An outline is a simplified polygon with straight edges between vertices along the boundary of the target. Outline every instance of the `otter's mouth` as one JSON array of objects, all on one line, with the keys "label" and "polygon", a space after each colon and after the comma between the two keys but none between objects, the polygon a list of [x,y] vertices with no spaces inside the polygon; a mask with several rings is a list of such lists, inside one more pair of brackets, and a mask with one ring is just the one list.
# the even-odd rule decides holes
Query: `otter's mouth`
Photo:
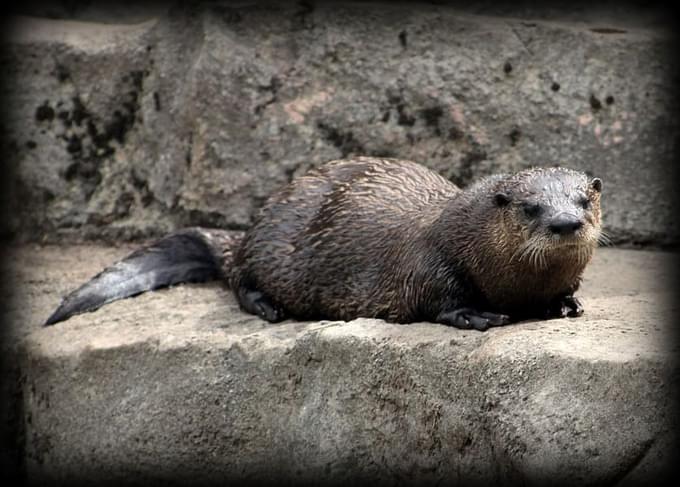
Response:
[{"label": "otter's mouth", "polygon": [[568,248],[572,248],[584,246],[590,247],[594,244],[590,240],[583,237],[575,236],[571,237],[567,237],[551,238],[550,247],[554,249]]},{"label": "otter's mouth", "polygon": [[550,238],[548,242],[545,243],[545,253],[554,255],[579,254],[586,252],[590,252],[597,247],[598,243],[597,239],[592,239],[585,235],[580,236],[571,236],[567,238],[562,237],[558,239]]},{"label": "otter's mouth", "polygon": [[568,236],[558,236],[547,234],[538,234],[534,235],[528,239],[516,249],[513,255],[513,260],[528,262],[535,268],[544,268],[548,266],[550,262],[556,258],[561,260],[565,258],[572,259],[579,262],[588,260],[597,244],[597,239],[593,239],[587,234],[579,234],[581,233]]},{"label": "otter's mouth", "polygon": [[583,242],[578,243],[558,244],[546,249],[545,253],[546,257],[571,256],[579,256],[582,254],[589,254],[594,250],[595,246],[589,243]]},{"label": "otter's mouth", "polygon": [[600,232],[593,229],[588,229],[586,228],[569,235],[557,235],[553,234],[537,235],[531,238],[537,238],[541,240],[547,240],[546,245],[554,249],[564,249],[584,247],[589,248],[596,248],[600,240]]}]

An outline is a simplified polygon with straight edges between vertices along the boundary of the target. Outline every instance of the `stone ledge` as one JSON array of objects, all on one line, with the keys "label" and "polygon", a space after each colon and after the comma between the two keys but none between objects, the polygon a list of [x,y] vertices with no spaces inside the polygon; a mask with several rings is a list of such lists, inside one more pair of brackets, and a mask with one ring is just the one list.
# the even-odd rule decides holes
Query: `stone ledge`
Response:
[{"label": "stone ledge", "polygon": [[213,482],[227,479],[341,482],[375,478],[388,485],[398,481],[539,484],[560,479],[582,485],[608,484],[633,485],[667,468],[678,428],[670,393],[679,378],[674,356],[678,351],[667,326],[673,306],[669,289],[675,254],[642,251],[600,250],[585,279],[581,294],[587,310],[582,319],[527,322],[483,333],[457,330],[434,324],[395,325],[365,318],[351,322],[284,322],[273,326],[239,311],[229,291],[218,284],[186,285],[125,300],[45,329],[38,327],[63,293],[130,248],[30,246],[15,250],[8,274],[19,292],[9,309],[22,377],[26,472],[30,481],[68,483],[76,479],[147,482]]}]

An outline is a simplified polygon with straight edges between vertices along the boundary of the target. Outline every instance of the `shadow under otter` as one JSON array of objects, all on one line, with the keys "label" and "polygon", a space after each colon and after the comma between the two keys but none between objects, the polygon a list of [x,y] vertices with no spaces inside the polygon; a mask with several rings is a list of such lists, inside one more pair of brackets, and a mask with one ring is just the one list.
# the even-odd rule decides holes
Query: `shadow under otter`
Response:
[{"label": "shadow under otter", "polygon": [[579,316],[584,312],[575,296],[584,270],[600,240],[600,179],[590,179],[583,173],[563,168],[538,168],[487,177],[462,190],[438,174],[412,161],[360,157],[330,162],[299,177],[270,197],[248,232],[236,233],[216,229],[192,228],[178,231],[122,259],[64,298],[58,309],[46,320],[48,326],[80,313],[93,311],[110,302],[173,284],[221,279],[230,284],[242,309],[275,323],[286,318],[348,320],[360,317],[374,317],[400,323],[431,321],[462,328],[485,329],[528,318]]}]

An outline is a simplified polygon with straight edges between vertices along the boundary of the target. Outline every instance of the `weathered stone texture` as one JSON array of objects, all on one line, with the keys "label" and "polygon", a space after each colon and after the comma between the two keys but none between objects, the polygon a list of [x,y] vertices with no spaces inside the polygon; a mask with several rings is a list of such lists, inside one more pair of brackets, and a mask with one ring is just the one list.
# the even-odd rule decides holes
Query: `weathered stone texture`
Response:
[{"label": "weathered stone texture", "polygon": [[239,311],[230,291],[217,284],[181,286],[120,301],[46,329],[39,327],[63,293],[130,249],[27,246],[14,252],[9,271],[19,293],[5,317],[16,324],[14,357],[21,368],[26,469],[29,481],[55,483],[133,480],[143,485],[225,480],[308,481],[324,485],[369,479],[379,483],[533,485],[641,485],[672,469],[677,438],[678,345],[670,330],[677,308],[671,286],[677,255],[642,251],[602,250],[587,273],[581,292],[587,312],[582,318],[523,323],[482,332],[459,330],[429,323],[398,325],[363,318],[350,322],[286,322],[272,325]]},{"label": "weathered stone texture", "polygon": [[678,231],[673,215],[670,169],[678,133],[672,39],[662,28],[471,15],[445,5],[300,4],[287,6],[249,4],[237,7],[214,3],[191,9],[173,8],[143,22],[123,25],[21,17],[13,21],[2,63],[9,71],[6,125],[14,174],[10,228],[28,238],[100,237],[129,238],[163,234],[173,228],[190,224],[246,228],[265,197],[292,177],[330,159],[356,154],[391,156],[419,161],[462,185],[483,174],[538,165],[564,164],[604,178],[605,227],[618,242],[677,243]]}]

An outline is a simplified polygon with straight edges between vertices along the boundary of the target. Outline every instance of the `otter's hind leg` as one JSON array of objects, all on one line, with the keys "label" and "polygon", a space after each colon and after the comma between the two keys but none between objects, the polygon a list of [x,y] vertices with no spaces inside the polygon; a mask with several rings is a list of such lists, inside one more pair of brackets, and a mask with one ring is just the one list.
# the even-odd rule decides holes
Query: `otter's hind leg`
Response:
[{"label": "otter's hind leg", "polygon": [[242,309],[249,313],[254,314],[272,323],[279,322],[286,318],[285,313],[282,308],[274,303],[260,291],[250,289],[243,287],[239,287],[237,293],[237,297]]}]

